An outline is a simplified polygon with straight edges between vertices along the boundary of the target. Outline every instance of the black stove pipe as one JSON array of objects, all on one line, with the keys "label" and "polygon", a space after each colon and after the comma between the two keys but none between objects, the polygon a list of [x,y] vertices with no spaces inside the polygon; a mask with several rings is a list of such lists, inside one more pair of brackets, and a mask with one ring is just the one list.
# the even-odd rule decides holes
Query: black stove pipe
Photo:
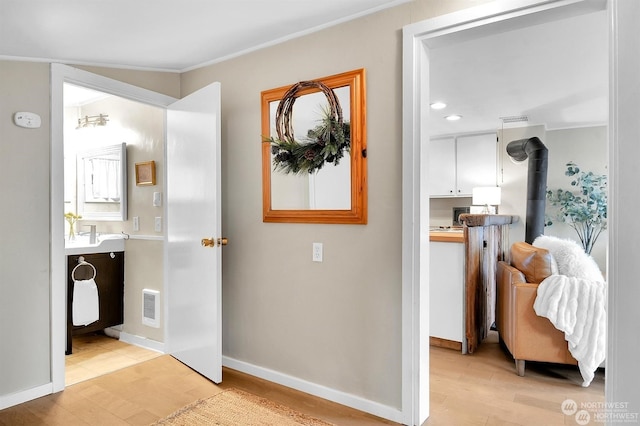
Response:
[{"label": "black stove pipe", "polygon": [[527,200],[526,215],[525,242],[532,243],[539,236],[544,234],[548,158],[548,150],[539,138],[533,136],[532,138],[513,141],[508,144],[506,148],[508,154],[516,161],[523,161],[528,158]]}]

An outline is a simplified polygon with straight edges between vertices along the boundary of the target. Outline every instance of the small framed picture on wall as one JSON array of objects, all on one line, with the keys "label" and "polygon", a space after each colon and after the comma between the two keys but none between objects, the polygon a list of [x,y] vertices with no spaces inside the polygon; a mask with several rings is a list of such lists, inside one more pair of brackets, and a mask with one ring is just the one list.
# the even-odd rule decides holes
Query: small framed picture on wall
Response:
[{"label": "small framed picture on wall", "polygon": [[135,163],[135,168],[136,186],[151,186],[156,184],[156,178],[155,161],[148,161],[146,162]]}]

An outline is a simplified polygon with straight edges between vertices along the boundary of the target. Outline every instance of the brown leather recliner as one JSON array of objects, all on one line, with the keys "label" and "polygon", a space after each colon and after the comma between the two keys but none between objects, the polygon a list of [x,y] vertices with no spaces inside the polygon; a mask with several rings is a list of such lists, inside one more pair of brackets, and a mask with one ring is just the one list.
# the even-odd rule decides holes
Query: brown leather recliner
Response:
[{"label": "brown leather recliner", "polygon": [[503,261],[498,262],[497,273],[496,325],[500,338],[515,359],[516,371],[519,376],[524,376],[525,360],[576,365],[577,361],[571,356],[563,332],[555,328],[547,318],[538,316],[533,307],[539,283],[552,274],[552,255],[545,249],[535,247],[525,242],[517,242],[511,246],[511,266]]}]

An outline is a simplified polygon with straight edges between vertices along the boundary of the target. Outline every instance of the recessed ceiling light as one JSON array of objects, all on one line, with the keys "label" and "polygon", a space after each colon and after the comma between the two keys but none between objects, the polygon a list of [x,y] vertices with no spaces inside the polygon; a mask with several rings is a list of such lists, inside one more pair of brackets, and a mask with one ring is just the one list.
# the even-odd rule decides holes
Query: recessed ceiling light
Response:
[{"label": "recessed ceiling light", "polygon": [[431,103],[430,106],[432,109],[437,110],[443,109],[447,106],[446,103],[442,102],[433,102],[435,103]]},{"label": "recessed ceiling light", "polygon": [[449,121],[456,121],[461,119],[462,117],[462,116],[457,114],[453,114],[451,115],[445,116],[445,120],[446,119]]}]

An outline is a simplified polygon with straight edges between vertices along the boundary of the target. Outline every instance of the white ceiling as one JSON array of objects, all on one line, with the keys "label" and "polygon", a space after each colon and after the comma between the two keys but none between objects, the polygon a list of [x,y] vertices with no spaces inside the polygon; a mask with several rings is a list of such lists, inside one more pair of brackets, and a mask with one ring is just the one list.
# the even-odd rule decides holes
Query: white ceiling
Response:
[{"label": "white ceiling", "polygon": [[0,0],[0,58],[26,58],[76,64],[85,64],[173,71],[184,71],[282,41],[411,0],[134,0],[93,1],[89,0]]},{"label": "white ceiling", "polygon": [[[448,104],[447,109],[431,112],[430,135],[449,135],[459,133],[499,129],[504,125],[499,117],[528,116],[528,125],[543,124],[552,129],[606,124],[608,119],[608,26],[606,11],[599,11],[571,18],[473,39],[431,49],[429,57],[431,102],[442,101]],[[460,114],[464,118],[455,122],[445,121],[443,117],[450,114]],[[514,126],[505,123],[504,127]]]}]

